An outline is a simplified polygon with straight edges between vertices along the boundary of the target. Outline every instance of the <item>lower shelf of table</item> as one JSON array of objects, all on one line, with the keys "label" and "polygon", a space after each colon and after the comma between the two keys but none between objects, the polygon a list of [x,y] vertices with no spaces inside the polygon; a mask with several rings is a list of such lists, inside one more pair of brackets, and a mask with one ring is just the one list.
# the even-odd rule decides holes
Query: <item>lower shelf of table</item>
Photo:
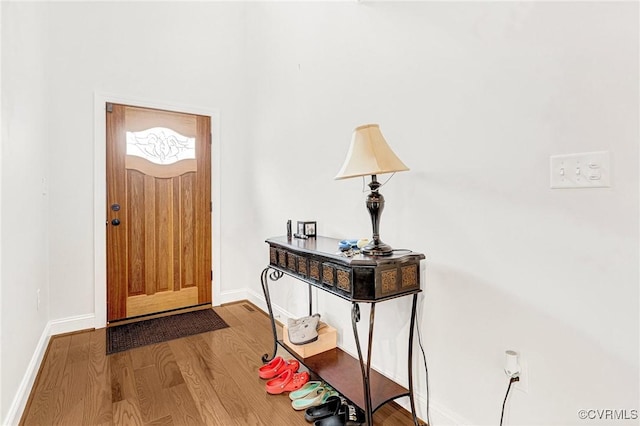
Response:
[{"label": "lower shelf of table", "polygon": [[[312,372],[338,391],[346,398],[364,410],[365,406],[363,380],[359,360],[338,348],[335,348],[307,358],[300,357],[282,341],[278,339],[278,344],[288,351]],[[387,402],[396,398],[409,395],[409,391],[395,382],[372,369],[371,368],[370,379],[370,390],[372,407],[373,411]]]}]

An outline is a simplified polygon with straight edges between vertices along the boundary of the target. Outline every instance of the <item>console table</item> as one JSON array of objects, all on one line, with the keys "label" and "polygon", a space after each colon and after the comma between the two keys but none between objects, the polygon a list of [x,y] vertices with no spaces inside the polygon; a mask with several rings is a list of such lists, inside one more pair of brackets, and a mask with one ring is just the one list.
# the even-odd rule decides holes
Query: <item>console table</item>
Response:
[{"label": "console table", "polygon": [[[284,236],[266,239],[269,249],[269,265],[261,273],[261,283],[269,313],[274,340],[273,353],[263,355],[262,361],[266,363],[274,358],[279,344],[312,372],[338,391],[346,398],[365,411],[367,425],[373,425],[373,413],[384,404],[400,397],[409,396],[414,425],[419,426],[415,408],[412,371],[413,333],[415,323],[417,296],[421,292],[420,277],[420,261],[426,257],[422,254],[403,250],[388,256],[368,256],[360,254],[348,258],[338,251],[339,240],[320,236],[307,239],[288,238]],[[352,303],[351,319],[358,355],[358,360],[338,348],[302,359],[282,341],[278,339],[269,291],[269,280],[278,281],[285,273],[308,285],[309,315],[312,315],[312,288],[316,287]],[[408,390],[370,368],[376,303],[412,295],[408,349]],[[370,303],[367,355],[365,360],[359,339],[357,324],[360,320],[359,303]],[[358,375],[363,379],[360,383],[357,379]]]}]

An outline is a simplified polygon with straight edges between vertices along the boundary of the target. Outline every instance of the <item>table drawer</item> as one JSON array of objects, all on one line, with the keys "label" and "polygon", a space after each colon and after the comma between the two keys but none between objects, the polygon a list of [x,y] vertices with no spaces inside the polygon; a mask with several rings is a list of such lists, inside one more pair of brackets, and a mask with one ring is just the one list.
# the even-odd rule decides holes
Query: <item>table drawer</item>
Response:
[{"label": "table drawer", "polygon": [[[325,253],[308,249],[302,250],[297,247],[291,247],[287,245],[271,245],[269,249],[270,265],[296,278],[349,300],[368,301],[384,300],[411,293],[421,290],[420,275],[420,261],[425,257],[421,254],[411,253],[406,255],[370,257],[364,256],[347,257],[336,259],[335,253]],[[314,248],[313,241],[300,242],[296,240],[296,244],[307,244]]]},{"label": "table drawer", "polygon": [[378,298],[403,293],[420,288],[419,273],[418,263],[410,263],[384,268],[379,268],[376,272],[376,276],[375,297]]}]

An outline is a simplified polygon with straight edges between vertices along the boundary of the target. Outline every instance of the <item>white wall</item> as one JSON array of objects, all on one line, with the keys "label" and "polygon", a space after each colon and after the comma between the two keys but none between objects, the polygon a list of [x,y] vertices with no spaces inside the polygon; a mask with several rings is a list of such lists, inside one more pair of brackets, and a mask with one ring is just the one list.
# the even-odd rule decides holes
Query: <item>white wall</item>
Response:
[{"label": "white wall", "polygon": [[[260,298],[259,273],[267,261],[264,238],[284,233],[286,219],[317,219],[320,233],[336,237],[367,236],[370,228],[360,180],[332,181],[343,160],[353,127],[377,121],[392,147],[413,170],[396,175],[382,191],[388,201],[382,220],[382,237],[388,243],[426,253],[424,296],[420,301],[420,324],[428,356],[433,424],[497,424],[506,383],[502,370],[504,349],[519,350],[529,369],[528,393],[512,393],[506,424],[578,424],[578,408],[638,409],[638,5],[634,3],[313,3],[76,3],[2,4],[2,367],[2,418],[45,322],[93,313],[93,158],[93,96],[96,91],[221,110],[221,279],[222,294]],[[554,154],[609,149],[614,169],[614,185],[608,189],[561,191],[548,189],[548,157]],[[387,374],[404,381],[408,299],[378,305],[374,364]],[[318,311],[341,331],[341,346],[353,352],[348,304],[320,296]],[[281,311],[303,314],[305,291],[289,279],[276,287],[272,296]],[[416,377],[420,416],[425,417],[425,374],[416,355]],[[35,312],[33,293],[39,284],[49,293],[49,310]],[[22,335],[8,338],[7,319],[26,318]],[[40,177],[49,175],[49,201],[40,195]],[[30,267],[26,283],[14,288],[7,283],[24,277],[23,268]],[[29,218],[29,228],[6,227],[16,219]],[[18,115],[7,108],[13,95],[20,98]],[[23,143],[8,153],[7,133]]]},{"label": "white wall", "polygon": [[[2,295],[0,310],[1,320],[0,343],[2,379],[1,384],[0,419],[4,419],[20,386],[30,385],[25,380],[25,373],[35,351],[49,317],[47,300],[50,288],[48,276],[48,234],[47,230],[48,198],[43,192],[43,180],[48,177],[50,139],[47,130],[47,90],[45,41],[46,37],[46,10],[37,4],[18,5],[2,2],[2,65],[1,94],[2,134],[1,181],[2,207],[0,213],[2,234],[0,252]],[[39,311],[37,307],[37,292],[39,288],[42,302]]]},{"label": "white wall", "polygon": [[[0,242],[2,239],[2,169],[2,142],[4,139],[4,133],[2,107],[3,100],[1,96],[2,92],[2,55],[3,49],[2,38],[2,33],[0,30]],[[3,367],[2,358],[2,343],[3,339],[2,322],[2,277],[2,247],[0,243],[0,418],[4,418],[3,411],[1,410],[3,398],[2,397],[3,393],[2,386],[2,365]],[[0,5],[0,24],[2,21],[2,8]]]},{"label": "white wall", "polygon": [[[206,110],[220,110],[223,124],[219,134],[224,143],[220,148],[225,159],[219,181],[213,183],[223,195],[221,216],[214,219],[226,223],[222,233],[223,247],[233,249],[243,243],[235,237],[246,227],[245,217],[236,213],[244,211],[247,190],[242,170],[235,167],[247,157],[244,144],[246,128],[243,5],[198,3],[185,7],[177,3],[146,4],[142,3],[2,3],[3,21],[2,115],[3,119],[2,197],[2,294],[2,389],[1,422],[17,421],[26,396],[20,385],[20,380],[37,372],[37,365],[27,365],[34,354],[44,351],[47,334],[54,324],[94,314],[94,148],[94,99],[95,92],[107,93]],[[236,294],[236,287],[244,288],[252,277],[244,276],[236,257],[228,256],[221,269],[231,271],[231,277],[218,283],[224,293]],[[43,304],[39,312],[35,310],[35,292],[38,285],[42,288]],[[41,196],[41,177],[48,175],[48,196]],[[220,186],[226,181],[229,188],[221,191]]]},{"label": "white wall", "polygon": [[[218,188],[226,181],[229,189],[222,189],[222,217],[213,219],[225,222],[222,239],[234,247],[237,233],[245,226],[243,218],[235,213],[243,209],[246,196],[245,179],[237,164],[241,164],[246,156],[244,144],[246,125],[244,107],[244,54],[243,5],[196,3],[186,7],[178,3],[162,2],[152,6],[141,2],[118,4],[88,3],[56,3],[51,9],[50,60],[50,74],[56,83],[51,86],[54,107],[51,118],[51,136],[61,144],[52,153],[51,162],[58,165],[51,183],[51,280],[56,289],[51,301],[52,317],[57,318],[93,312],[93,168],[94,148],[93,117],[93,97],[95,91],[165,103],[220,110],[222,123],[220,131],[224,161],[221,172],[221,182],[212,182]],[[244,280],[241,275],[239,280],[221,279],[223,293]],[[221,270],[235,270],[235,259],[228,258]],[[75,223],[73,229],[59,224],[65,222]]]},{"label": "white wall", "polygon": [[[255,225],[256,236],[282,235],[286,219],[317,219],[320,233],[340,238],[368,236],[370,228],[359,181],[332,181],[345,156],[353,127],[377,121],[392,147],[412,170],[395,176],[382,191],[388,202],[381,223],[382,239],[396,247],[407,247],[427,253],[425,291],[420,320],[429,361],[433,423],[497,424],[507,382],[502,370],[505,349],[519,350],[529,370],[528,393],[514,391],[509,402],[508,424],[580,424],[578,409],[638,409],[638,4],[481,2],[260,4],[248,10],[248,32],[252,102],[250,136],[257,204],[266,206]],[[612,188],[587,190],[549,190],[549,155],[596,150],[610,150],[615,179]],[[406,335],[408,300],[378,305],[375,364],[390,375],[402,377],[404,364],[396,359]],[[341,329],[342,344],[353,352],[347,306],[322,297],[319,310]],[[294,283],[274,285],[273,299],[285,311],[304,315],[303,292],[292,289]],[[421,417],[426,415],[424,371],[417,361]],[[253,258],[265,257],[264,246],[258,237],[246,250]]]}]

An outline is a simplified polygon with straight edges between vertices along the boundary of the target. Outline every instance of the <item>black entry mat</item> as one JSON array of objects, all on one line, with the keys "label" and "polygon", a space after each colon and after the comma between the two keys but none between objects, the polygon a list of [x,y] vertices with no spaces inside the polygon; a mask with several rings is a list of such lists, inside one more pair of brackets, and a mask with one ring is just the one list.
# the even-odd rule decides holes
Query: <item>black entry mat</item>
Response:
[{"label": "black entry mat", "polygon": [[224,320],[215,312],[211,309],[206,309],[132,323],[107,328],[107,355],[151,344],[159,343],[174,339],[229,327]]}]

